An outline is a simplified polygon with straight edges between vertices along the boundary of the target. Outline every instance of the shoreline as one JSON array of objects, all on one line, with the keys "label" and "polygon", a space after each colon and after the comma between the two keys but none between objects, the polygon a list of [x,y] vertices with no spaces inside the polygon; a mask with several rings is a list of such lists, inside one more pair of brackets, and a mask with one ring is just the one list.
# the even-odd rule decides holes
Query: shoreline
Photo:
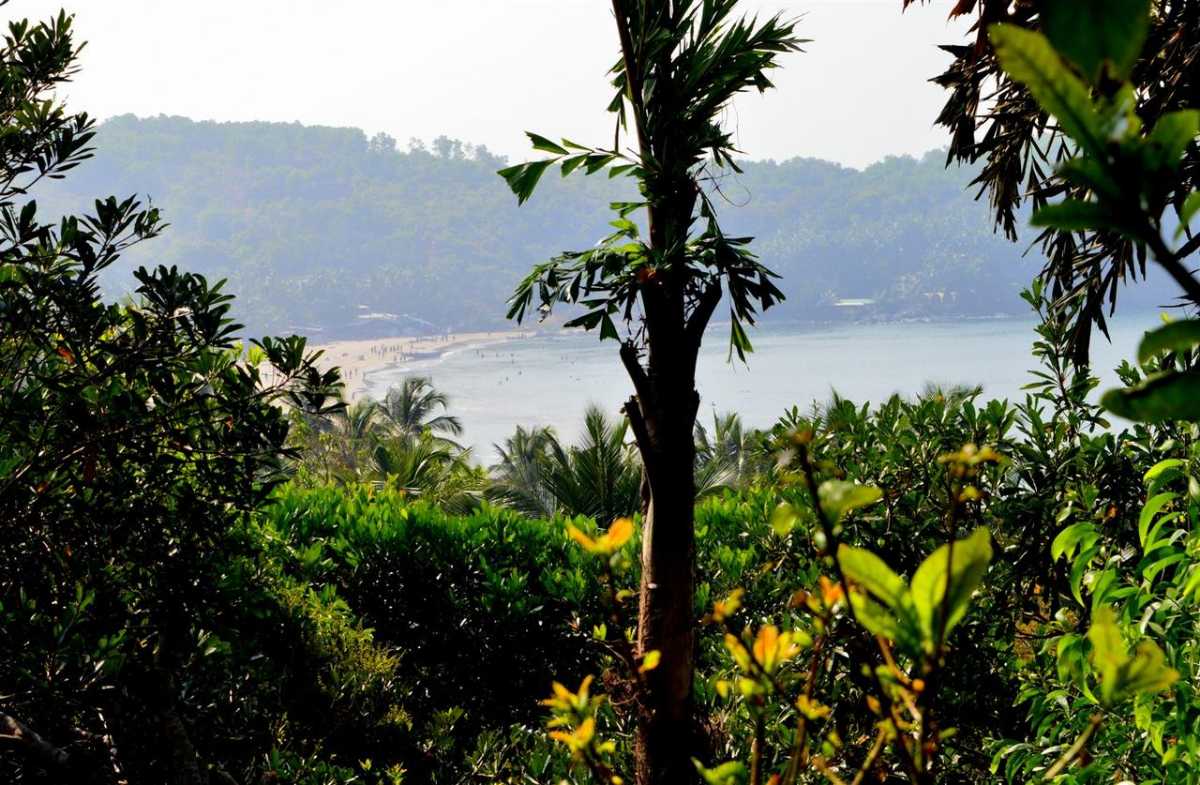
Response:
[{"label": "shoreline", "polygon": [[432,362],[458,351],[532,337],[539,333],[535,330],[506,330],[502,331],[455,333],[430,336],[393,336],[371,339],[344,340],[312,345],[310,349],[324,352],[316,364],[323,369],[338,367],[342,371],[345,401],[353,402],[365,396],[370,386],[370,376],[380,371],[398,368],[407,363]]}]

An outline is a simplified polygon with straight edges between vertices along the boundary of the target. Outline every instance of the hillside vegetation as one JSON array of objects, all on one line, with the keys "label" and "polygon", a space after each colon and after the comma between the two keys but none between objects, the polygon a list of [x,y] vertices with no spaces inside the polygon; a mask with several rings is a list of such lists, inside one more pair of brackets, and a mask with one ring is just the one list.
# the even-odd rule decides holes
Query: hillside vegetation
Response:
[{"label": "hillside vegetation", "polygon": [[[173,227],[153,248],[136,249],[104,280],[112,293],[123,291],[136,264],[161,263],[229,280],[229,290],[238,293],[237,315],[254,333],[283,330],[343,334],[480,329],[503,325],[504,301],[529,265],[567,248],[591,246],[607,223],[606,204],[633,193],[625,179],[550,177],[526,209],[517,209],[496,173],[506,162],[485,149],[442,138],[427,147],[415,142],[402,150],[386,135],[369,138],[359,130],[282,124],[197,122],[177,117],[138,118],[123,115],[99,126],[96,157],[38,196],[49,213],[87,209],[97,193],[137,193],[150,197]],[[780,277],[787,301],[767,318],[822,321],[845,316],[830,305],[839,298],[879,299],[871,315],[887,317],[981,315],[1022,311],[1017,295],[1041,263],[991,230],[986,210],[965,187],[969,173],[944,167],[944,154],[932,151],[922,159],[891,158],[860,171],[812,158],[744,163],[744,174],[730,174],[719,185],[732,205],[726,221],[729,232],[755,236],[757,253]],[[359,319],[370,312],[396,314],[399,321]]]}]

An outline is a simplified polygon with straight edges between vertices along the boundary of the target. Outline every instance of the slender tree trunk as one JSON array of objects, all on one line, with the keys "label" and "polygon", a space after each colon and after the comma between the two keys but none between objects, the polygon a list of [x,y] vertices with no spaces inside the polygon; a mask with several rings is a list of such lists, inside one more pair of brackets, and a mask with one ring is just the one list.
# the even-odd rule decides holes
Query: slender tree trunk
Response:
[{"label": "slender tree trunk", "polygon": [[649,674],[637,739],[636,770],[638,785],[661,785],[691,782],[696,775],[690,759],[696,752],[692,710],[694,595],[694,546],[693,507],[689,486],[691,478],[678,477],[673,482],[675,488],[654,490],[645,519],[640,599],[638,648],[640,652],[658,650],[661,654],[659,666]]},{"label": "slender tree trunk", "polygon": [[695,617],[694,600],[694,426],[699,397],[694,388],[694,362],[688,356],[690,348],[679,344],[664,368],[658,369],[652,356],[649,376],[650,388],[629,403],[631,420],[642,419],[634,428],[642,452],[649,494],[645,501],[638,634],[638,654],[656,650],[660,652],[659,666],[647,674],[646,688],[640,697],[639,720],[635,751],[636,780],[639,785],[680,785],[694,781],[697,775],[691,759],[701,752],[693,714],[694,638]]}]

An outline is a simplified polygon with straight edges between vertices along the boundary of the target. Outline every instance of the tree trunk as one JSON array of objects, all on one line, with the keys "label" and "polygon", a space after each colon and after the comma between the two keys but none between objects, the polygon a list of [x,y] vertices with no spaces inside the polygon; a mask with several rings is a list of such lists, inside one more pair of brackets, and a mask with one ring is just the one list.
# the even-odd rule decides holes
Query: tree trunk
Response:
[{"label": "tree trunk", "polygon": [[[670,369],[679,376],[667,376],[665,386],[654,385],[654,406],[637,399],[630,401],[631,419],[640,415],[643,421],[633,429],[639,436],[649,493],[644,512],[638,635],[638,654],[659,650],[659,665],[646,674],[646,687],[640,698],[638,732],[634,749],[637,785],[680,785],[694,781],[698,775],[691,761],[700,751],[693,714],[692,689],[694,670],[694,502],[695,494],[693,429],[699,400],[690,373],[679,373],[689,365],[686,361]],[[663,379],[651,370],[650,379]]]}]

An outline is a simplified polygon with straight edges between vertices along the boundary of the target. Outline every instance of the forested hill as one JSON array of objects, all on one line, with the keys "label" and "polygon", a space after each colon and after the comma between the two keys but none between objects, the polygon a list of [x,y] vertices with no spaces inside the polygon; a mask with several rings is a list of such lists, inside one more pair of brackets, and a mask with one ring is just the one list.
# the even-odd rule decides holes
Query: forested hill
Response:
[{"label": "forested hill", "polygon": [[[485,328],[502,324],[506,297],[529,266],[561,250],[587,247],[606,233],[609,201],[630,196],[626,181],[549,174],[534,200],[521,209],[495,171],[506,163],[486,150],[446,139],[401,150],[390,136],[368,137],[359,130],[265,123],[210,123],[172,117],[141,119],[124,115],[101,125],[95,158],[41,193],[42,206],[53,211],[83,208],[97,195],[149,195],[171,224],[165,236],[130,253],[129,264],[169,264],[229,280],[229,290],[238,296],[237,314],[253,332],[320,328],[322,334]],[[968,172],[944,169],[942,154],[932,152],[923,159],[891,158],[860,171],[813,159],[746,163],[744,174],[723,180],[728,231],[754,235],[762,259],[780,275],[788,300],[772,317],[797,320],[837,318],[851,310],[859,317],[979,315],[1022,311],[1016,295],[1041,262],[992,232],[986,208],[967,191]],[[857,309],[833,308],[834,301],[869,297],[878,303]],[[117,293],[128,283],[127,267],[108,276],[107,285]],[[392,322],[365,314],[397,314]]]}]

